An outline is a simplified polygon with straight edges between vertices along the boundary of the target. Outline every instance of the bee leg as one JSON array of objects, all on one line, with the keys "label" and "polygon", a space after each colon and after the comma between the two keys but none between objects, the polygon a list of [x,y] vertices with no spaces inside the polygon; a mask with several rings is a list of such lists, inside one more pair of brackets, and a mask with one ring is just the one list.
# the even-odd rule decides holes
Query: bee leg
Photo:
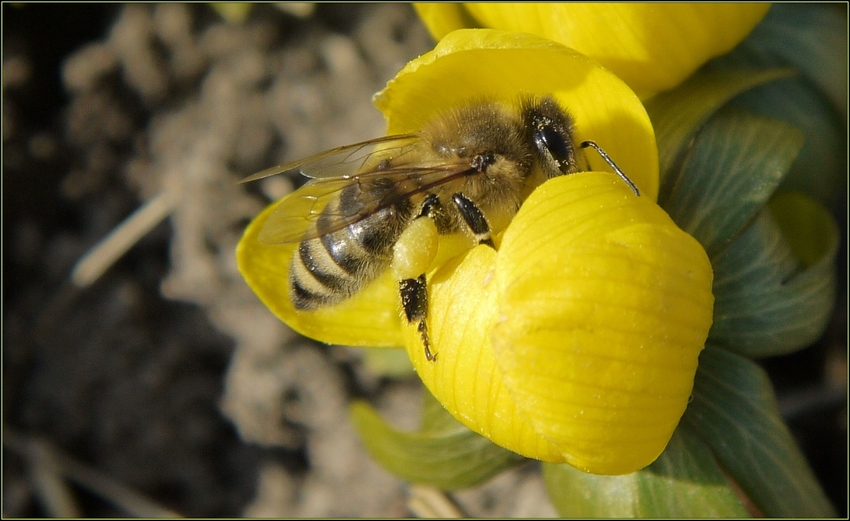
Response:
[{"label": "bee leg", "polygon": [[474,235],[479,244],[483,244],[496,248],[491,237],[491,230],[486,218],[476,204],[461,193],[455,193],[452,198],[460,213]]},{"label": "bee leg", "polygon": [[423,274],[414,279],[404,279],[400,281],[400,290],[402,305],[407,321],[411,324],[418,321],[418,329],[423,343],[426,359],[432,362],[436,360],[436,355],[432,354],[430,347],[430,341],[427,328],[428,295],[427,291],[426,276]]},{"label": "bee leg", "polygon": [[428,305],[427,279],[425,273],[436,255],[438,239],[438,232],[433,218],[440,207],[439,199],[433,194],[426,198],[419,216],[404,230],[394,247],[392,266],[398,280],[402,307],[406,319],[409,324],[418,323],[417,328],[421,338],[427,360],[432,362],[436,360],[436,355],[431,352],[427,325]]}]

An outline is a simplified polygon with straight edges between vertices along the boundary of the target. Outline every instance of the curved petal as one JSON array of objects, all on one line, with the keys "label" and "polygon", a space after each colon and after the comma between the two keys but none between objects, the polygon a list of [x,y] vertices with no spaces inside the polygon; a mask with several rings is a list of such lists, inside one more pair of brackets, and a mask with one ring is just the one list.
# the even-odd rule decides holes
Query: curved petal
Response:
[{"label": "curved petal", "polygon": [[531,33],[562,43],[594,59],[618,75],[642,96],[674,87],[709,59],[727,52],[747,36],[769,9],[769,4],[729,4],[607,3],[474,3],[464,4],[466,12],[453,11],[452,18],[433,11],[421,17],[436,38],[446,35],[445,29],[455,28],[469,15],[476,20],[475,26]]},{"label": "curved petal", "polygon": [[[410,62],[375,98],[374,103],[386,115],[389,134],[414,131],[442,110],[476,99],[484,98],[511,100],[523,93],[534,95],[551,95],[570,111],[575,120],[578,140],[592,140],[599,144],[628,176],[638,185],[643,195],[655,199],[658,191],[658,165],[657,148],[651,123],[639,99],[620,79],[584,56],[560,44],[528,34],[482,29],[455,31],[441,40],[435,49]],[[609,168],[595,153],[587,153],[592,169],[603,171]]]},{"label": "curved petal", "polygon": [[480,246],[439,271],[432,280],[431,340],[438,362],[426,362],[414,328],[405,328],[409,354],[426,385],[458,420],[501,445],[530,457],[553,462],[565,461],[585,471],[603,474],[626,474],[650,464],[663,451],[683,413],[691,392],[698,359],[712,320],[711,266],[703,249],[648,198],[635,197],[619,179],[607,173],[582,173],[551,180],[533,193],[505,233],[498,253]]},{"label": "curved petal", "polygon": [[417,3],[413,4],[418,15],[424,23],[435,40],[439,40],[447,34],[455,30],[473,27],[478,24],[471,16],[462,4],[443,2],[437,3]]}]

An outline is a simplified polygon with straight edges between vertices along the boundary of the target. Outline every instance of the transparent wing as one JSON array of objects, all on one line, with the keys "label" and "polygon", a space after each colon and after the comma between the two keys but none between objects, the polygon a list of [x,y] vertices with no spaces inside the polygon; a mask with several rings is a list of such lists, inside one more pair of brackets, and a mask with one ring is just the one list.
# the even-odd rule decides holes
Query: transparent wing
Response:
[{"label": "transparent wing", "polygon": [[349,145],[334,148],[300,160],[272,167],[242,179],[239,183],[245,183],[284,173],[298,173],[310,178],[344,178],[354,176],[361,172],[376,168],[382,163],[390,161],[396,164],[412,153],[421,141],[418,135],[411,134],[387,136]]},{"label": "transparent wing", "polygon": [[[442,160],[429,162],[419,161],[401,165],[378,168],[347,177],[315,178],[282,200],[266,222],[258,237],[261,242],[268,244],[290,243],[315,238],[351,225],[416,194],[426,192],[444,183],[477,173],[468,161],[446,162]],[[327,207],[320,230],[316,225],[326,207],[334,201],[347,188],[345,203]],[[375,189],[377,179],[383,189]]]}]

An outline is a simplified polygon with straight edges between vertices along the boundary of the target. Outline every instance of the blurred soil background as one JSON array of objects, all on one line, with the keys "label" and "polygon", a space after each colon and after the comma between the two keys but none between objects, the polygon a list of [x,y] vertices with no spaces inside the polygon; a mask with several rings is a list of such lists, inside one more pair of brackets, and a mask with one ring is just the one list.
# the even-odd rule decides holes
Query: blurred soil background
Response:
[{"label": "blurred soil background", "polygon": [[[348,420],[347,407],[354,398],[369,399],[394,425],[415,427],[422,389],[403,363],[393,378],[375,367],[366,351],[318,344],[294,334],[261,305],[237,272],[233,250],[245,226],[265,205],[292,190],[291,181],[279,177],[249,186],[236,185],[240,178],[270,166],[340,145],[384,135],[384,122],[370,98],[410,60],[434,46],[410,5],[254,5],[243,22],[228,21],[207,4],[3,4],[3,517],[150,515],[288,517],[411,516],[409,500],[416,491],[370,461]],[[791,356],[765,361],[792,429],[841,515],[847,514],[846,291],[842,291],[830,329],[818,345]],[[554,517],[534,462],[473,489],[452,495],[458,513],[474,516]],[[90,253],[107,237],[130,248],[113,262]]]}]

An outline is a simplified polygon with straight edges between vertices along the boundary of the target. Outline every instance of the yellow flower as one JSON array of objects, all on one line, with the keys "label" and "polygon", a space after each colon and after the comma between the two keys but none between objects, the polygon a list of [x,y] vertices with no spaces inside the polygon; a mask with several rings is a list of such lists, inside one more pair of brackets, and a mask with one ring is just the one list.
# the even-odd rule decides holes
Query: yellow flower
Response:
[{"label": "yellow flower", "polygon": [[437,363],[426,361],[414,326],[407,329],[407,350],[422,381],[457,419],[494,442],[526,456],[552,462],[568,462],[579,469],[600,474],[622,474],[641,469],[656,459],[669,441],[691,394],[698,358],[711,323],[713,300],[711,292],[712,272],[708,258],[698,242],[677,228],[670,218],[648,198],[637,197],[613,175],[594,172],[551,179],[531,195],[505,233],[498,251],[480,246],[439,269],[431,278],[431,340]]},{"label": "yellow flower", "polygon": [[333,307],[309,312],[295,310],[288,297],[288,271],[294,246],[268,246],[257,241],[260,228],[277,205],[272,205],[249,226],[237,250],[239,266],[248,283],[274,313],[297,331],[324,342],[352,345],[405,346],[423,382],[448,411],[473,430],[522,455],[552,462],[568,462],[588,472],[611,474],[632,472],[651,463],[666,446],[690,396],[698,356],[705,340],[712,318],[711,266],[699,243],[680,230],[654,202],[658,191],[657,149],[650,122],[637,96],[613,74],[569,48],[532,35],[490,30],[460,30],[445,37],[434,50],[409,63],[374,100],[387,118],[389,135],[415,131],[440,111],[477,99],[517,100],[518,94],[551,95],[574,116],[578,140],[594,139],[642,190],[638,198],[593,151],[587,154],[593,171],[552,179],[534,191],[502,235],[496,237],[497,250],[483,245],[457,255],[451,237],[441,238],[437,258],[428,271],[429,325],[436,362],[427,361],[419,332],[400,317],[398,283],[389,272],[349,300]]},{"label": "yellow flower", "polygon": [[615,73],[644,98],[656,92],[667,90],[677,85],[709,59],[726,53],[745,38],[766,13],[770,4],[731,3],[727,4],[703,4],[627,3],[477,3],[462,4],[424,3],[415,5],[420,17],[437,40],[454,30],[466,27],[487,27],[535,34],[558,42],[573,48],[595,60]]}]

